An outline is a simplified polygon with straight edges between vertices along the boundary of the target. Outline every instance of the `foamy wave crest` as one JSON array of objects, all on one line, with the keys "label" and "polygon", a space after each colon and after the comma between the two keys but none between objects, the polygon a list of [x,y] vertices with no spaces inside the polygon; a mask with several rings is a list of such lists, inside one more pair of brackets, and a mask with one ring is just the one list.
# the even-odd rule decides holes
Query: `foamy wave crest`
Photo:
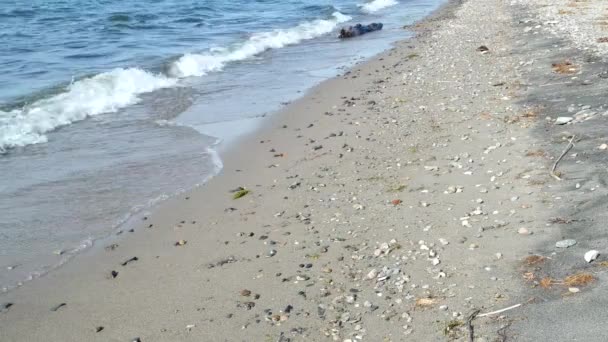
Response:
[{"label": "foamy wave crest", "polygon": [[202,76],[210,72],[222,70],[227,63],[247,59],[256,55],[269,49],[276,49],[299,43],[302,41],[312,39],[328,33],[334,30],[338,24],[351,20],[352,18],[339,12],[334,12],[331,19],[324,20],[320,19],[302,23],[290,29],[277,29],[272,31],[253,34],[246,42],[231,49],[216,49],[206,54],[186,54],[172,64],[170,68],[170,74],[176,77]]},{"label": "foamy wave crest", "polygon": [[65,92],[46,99],[37,101],[20,109],[16,109],[8,112],[0,111],[0,153],[8,148],[46,142],[47,138],[44,134],[59,127],[99,114],[113,112],[121,108],[134,104],[139,101],[138,95],[162,88],[176,86],[177,79],[153,74],[137,68],[122,69],[120,68],[72,83]]},{"label": "foamy wave crest", "polygon": [[384,8],[393,6],[399,3],[395,0],[372,0],[374,1],[361,5],[360,6],[363,12],[369,13],[373,13],[378,11]]}]

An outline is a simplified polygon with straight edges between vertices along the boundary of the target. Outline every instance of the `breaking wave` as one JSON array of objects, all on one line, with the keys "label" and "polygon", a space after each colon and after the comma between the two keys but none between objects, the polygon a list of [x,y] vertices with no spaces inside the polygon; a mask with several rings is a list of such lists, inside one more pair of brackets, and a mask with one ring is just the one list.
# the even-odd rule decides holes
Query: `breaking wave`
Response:
[{"label": "breaking wave", "polygon": [[385,8],[393,6],[399,3],[395,0],[374,0],[371,2],[369,2],[360,6],[363,12],[369,13],[373,13]]},{"label": "breaking wave", "polygon": [[83,120],[88,117],[104,113],[114,112],[139,101],[138,95],[163,88],[175,86],[178,80],[176,79],[150,73],[139,68],[115,69],[114,70],[77,81],[68,86],[66,92],[44,99],[36,101],[19,109],[14,109],[6,112],[0,110],[0,153],[10,148],[46,142],[47,138],[45,134],[59,127]]},{"label": "breaking wave", "polygon": [[186,54],[174,62],[170,67],[170,74],[175,77],[181,77],[202,76],[210,72],[222,70],[227,63],[237,61],[244,60],[270,49],[276,49],[299,43],[302,41],[312,39],[328,33],[334,30],[338,24],[351,20],[352,18],[339,12],[334,12],[331,19],[320,19],[302,23],[294,27],[287,29],[277,29],[272,31],[253,34],[246,42],[237,45],[230,48],[217,48],[202,54]]},{"label": "breaking wave", "polygon": [[141,94],[177,85],[181,77],[202,76],[210,72],[222,70],[227,63],[247,59],[270,49],[277,49],[321,36],[331,32],[341,23],[351,20],[351,17],[335,11],[330,19],[320,19],[304,22],[292,28],[275,30],[253,34],[247,41],[230,48],[216,48],[204,54],[186,54],[169,65],[168,75],[156,74],[137,68],[120,68],[77,81],[69,85],[65,92],[43,99],[35,101],[20,108],[6,111],[0,110],[0,155],[11,148],[47,142],[47,133],[56,129],[98,114],[114,112],[138,102]]}]

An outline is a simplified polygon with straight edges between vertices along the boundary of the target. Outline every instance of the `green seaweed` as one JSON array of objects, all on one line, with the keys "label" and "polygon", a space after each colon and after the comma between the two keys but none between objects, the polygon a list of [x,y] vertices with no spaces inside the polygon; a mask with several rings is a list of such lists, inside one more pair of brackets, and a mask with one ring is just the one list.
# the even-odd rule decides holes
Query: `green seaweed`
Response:
[{"label": "green seaweed", "polygon": [[236,191],[233,196],[233,200],[239,199],[245,196],[251,192],[250,190],[246,189],[243,188],[243,189]]}]

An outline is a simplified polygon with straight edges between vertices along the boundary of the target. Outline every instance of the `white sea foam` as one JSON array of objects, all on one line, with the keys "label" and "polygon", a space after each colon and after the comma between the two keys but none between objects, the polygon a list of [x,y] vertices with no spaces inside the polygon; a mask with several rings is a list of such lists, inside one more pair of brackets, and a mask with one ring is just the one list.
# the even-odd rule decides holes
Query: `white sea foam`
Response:
[{"label": "white sea foam", "polygon": [[372,1],[367,3],[360,6],[363,12],[369,13],[373,13],[385,8],[393,6],[399,3],[395,0],[374,0]]},{"label": "white sea foam", "polygon": [[332,19],[325,20],[321,19],[302,23],[294,27],[287,29],[278,29],[267,32],[255,33],[244,43],[229,49],[216,49],[207,53],[201,54],[186,54],[172,64],[170,70],[170,74],[176,77],[202,76],[210,72],[222,70],[227,63],[247,59],[267,50],[272,49],[276,49],[299,43],[302,41],[312,39],[328,33],[334,30],[338,24],[351,20],[352,18],[339,12],[334,12]]},{"label": "white sea foam", "polygon": [[46,142],[48,137],[44,134],[59,127],[99,114],[113,112],[138,102],[138,95],[162,88],[176,86],[177,79],[153,74],[137,68],[124,69],[120,68],[72,83],[65,92],[46,99],[39,100],[20,109],[15,109],[8,112],[0,111],[0,152],[8,148]]}]

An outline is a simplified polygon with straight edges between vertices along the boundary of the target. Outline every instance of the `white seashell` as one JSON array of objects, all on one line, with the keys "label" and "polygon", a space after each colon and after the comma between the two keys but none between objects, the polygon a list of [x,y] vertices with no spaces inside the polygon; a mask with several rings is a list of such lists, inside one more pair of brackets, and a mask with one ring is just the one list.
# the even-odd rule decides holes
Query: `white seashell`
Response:
[{"label": "white seashell", "polygon": [[586,252],[584,256],[584,259],[589,263],[595,260],[599,256],[599,252],[596,250],[591,250],[587,252]]}]

